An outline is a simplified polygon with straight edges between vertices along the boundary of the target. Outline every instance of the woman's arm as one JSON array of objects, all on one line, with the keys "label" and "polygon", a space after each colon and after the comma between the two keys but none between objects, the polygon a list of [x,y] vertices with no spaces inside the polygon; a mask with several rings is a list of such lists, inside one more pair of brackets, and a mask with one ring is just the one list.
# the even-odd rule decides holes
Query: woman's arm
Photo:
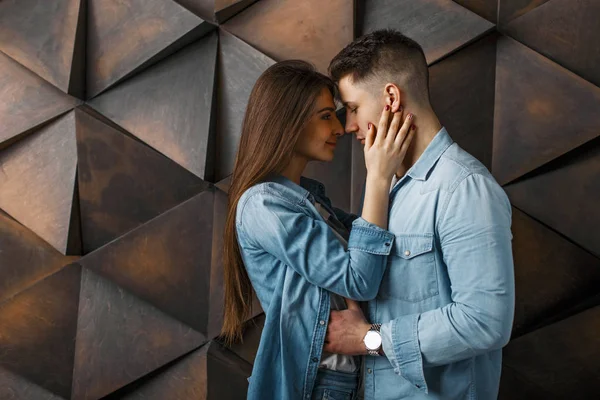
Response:
[{"label": "woman's arm", "polygon": [[251,189],[242,198],[238,207],[237,227],[238,239],[243,254],[257,253],[265,259],[249,268],[260,268],[278,261],[291,268],[313,284],[349,298],[360,300],[368,300],[375,297],[385,269],[388,254],[393,246],[394,235],[360,218],[354,221],[346,250],[333,231],[326,222],[309,215],[301,203],[291,201],[283,196],[274,184],[265,183]]}]

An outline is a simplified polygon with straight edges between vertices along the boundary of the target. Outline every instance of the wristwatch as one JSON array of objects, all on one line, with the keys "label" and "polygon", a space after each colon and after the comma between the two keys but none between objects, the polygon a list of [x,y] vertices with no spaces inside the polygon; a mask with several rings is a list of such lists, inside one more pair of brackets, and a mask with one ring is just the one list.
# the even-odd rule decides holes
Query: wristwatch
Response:
[{"label": "wristwatch", "polygon": [[380,352],[382,345],[382,338],[380,332],[381,324],[372,324],[371,327],[365,336],[363,341],[367,350],[368,355],[375,356],[381,356]]}]

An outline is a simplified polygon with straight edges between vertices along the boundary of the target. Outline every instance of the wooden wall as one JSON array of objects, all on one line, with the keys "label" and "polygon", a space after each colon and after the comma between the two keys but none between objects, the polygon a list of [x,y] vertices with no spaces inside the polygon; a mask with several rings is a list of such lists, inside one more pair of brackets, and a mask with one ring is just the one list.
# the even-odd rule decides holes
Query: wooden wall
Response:
[{"label": "wooden wall", "polygon": [[[228,187],[247,98],[257,76],[277,59],[304,58],[324,71],[330,59],[356,36],[382,27],[396,28],[423,44],[430,67],[433,105],[453,139],[487,165],[512,201],[517,304],[513,338],[505,350],[501,399],[596,399],[600,390],[600,1],[591,0],[1,0],[0,5],[0,399],[243,399],[264,317],[257,305],[243,345],[228,349],[215,340],[222,322],[222,270],[220,250]],[[365,174],[360,145],[347,134],[342,140],[332,165],[313,164],[307,173],[324,181],[335,204],[356,211]]]}]

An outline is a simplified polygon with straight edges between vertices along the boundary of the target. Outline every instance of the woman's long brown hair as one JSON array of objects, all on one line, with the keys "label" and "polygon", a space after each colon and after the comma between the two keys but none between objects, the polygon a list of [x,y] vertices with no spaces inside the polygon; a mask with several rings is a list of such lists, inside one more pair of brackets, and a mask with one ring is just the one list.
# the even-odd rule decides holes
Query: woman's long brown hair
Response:
[{"label": "woman's long brown hair", "polygon": [[323,89],[334,90],[333,82],[327,77],[317,72],[311,64],[296,59],[277,63],[266,70],[258,79],[250,95],[242,127],[240,143],[235,162],[229,194],[228,210],[224,238],[224,268],[225,302],[224,322],[221,334],[228,344],[241,340],[243,323],[250,315],[252,299],[252,286],[239,250],[236,231],[236,210],[240,198],[246,190],[270,176],[281,172],[290,162],[296,142],[313,113],[315,102]]}]

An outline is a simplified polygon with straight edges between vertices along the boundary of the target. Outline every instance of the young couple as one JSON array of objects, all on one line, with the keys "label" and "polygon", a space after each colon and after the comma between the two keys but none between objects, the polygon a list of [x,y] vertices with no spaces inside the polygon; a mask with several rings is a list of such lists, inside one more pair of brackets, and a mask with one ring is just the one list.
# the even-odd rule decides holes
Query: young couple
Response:
[{"label": "young couple", "polygon": [[[231,341],[239,339],[242,324],[250,309],[253,288],[267,316],[248,389],[248,399],[354,399],[360,395],[367,399],[497,399],[501,368],[501,348],[509,341],[514,311],[514,283],[511,244],[511,206],[504,192],[483,165],[453,142],[429,105],[428,70],[421,46],[397,32],[383,29],[361,37],[342,50],[329,65],[330,78],[316,72],[307,62],[285,61],[273,65],[258,79],[249,99],[233,176],[225,238],[225,322],[222,334]],[[331,161],[337,141],[345,132],[335,114],[334,84],[347,111],[345,131],[354,133],[364,146],[367,177],[361,216],[349,215],[332,206],[321,183],[301,177],[308,161]]]}]

